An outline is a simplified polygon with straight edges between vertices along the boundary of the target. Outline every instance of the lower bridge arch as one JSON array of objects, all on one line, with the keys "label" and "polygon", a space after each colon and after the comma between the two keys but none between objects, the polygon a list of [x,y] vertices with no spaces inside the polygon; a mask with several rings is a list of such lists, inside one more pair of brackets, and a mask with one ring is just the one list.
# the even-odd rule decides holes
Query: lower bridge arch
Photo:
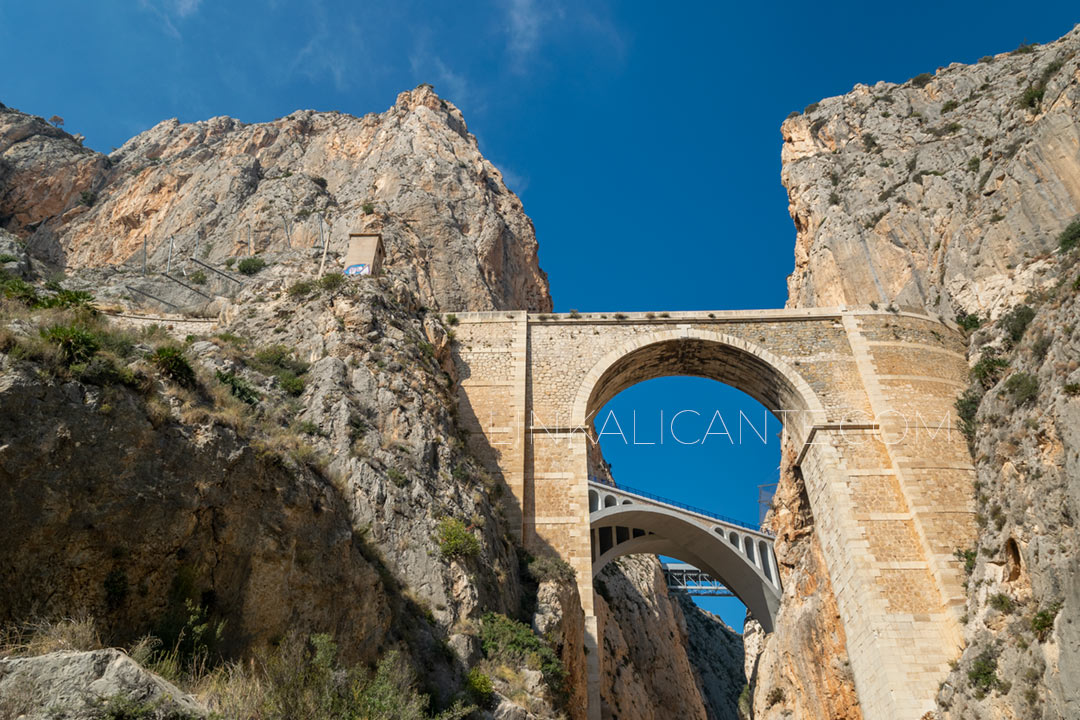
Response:
[{"label": "lower bridge arch", "polygon": [[771,632],[779,605],[781,592],[771,538],[764,533],[744,527],[734,527],[723,521],[644,498],[635,498],[625,490],[595,485],[590,490],[590,519],[594,577],[610,562],[624,555],[645,553],[672,557],[701,569],[722,583],[743,602],[767,632]]}]

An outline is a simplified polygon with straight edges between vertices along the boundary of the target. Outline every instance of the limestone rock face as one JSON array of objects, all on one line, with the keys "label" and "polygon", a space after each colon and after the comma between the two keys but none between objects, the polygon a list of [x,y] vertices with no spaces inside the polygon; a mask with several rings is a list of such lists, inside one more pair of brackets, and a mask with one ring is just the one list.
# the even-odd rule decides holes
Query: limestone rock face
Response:
[{"label": "limestone rock face", "polygon": [[596,607],[604,658],[601,678],[602,718],[735,718],[737,701],[745,682],[742,672],[742,642],[740,637],[717,618],[698,609],[687,597],[683,603],[669,595],[657,559],[651,556],[627,556],[604,568],[597,580]]},{"label": "limestone rock face", "polygon": [[0,104],[0,225],[21,235],[25,238],[45,220],[67,214],[73,216],[85,211],[86,205],[82,201],[82,192],[92,192],[95,183],[110,163],[105,156],[84,147],[72,136],[41,118],[24,114]]},{"label": "limestone rock face", "polygon": [[4,717],[21,717],[29,720],[62,717],[72,720],[92,720],[102,717],[110,702],[128,701],[141,708],[152,708],[139,717],[202,718],[209,713],[194,699],[163,679],[145,670],[124,653],[112,648],[89,652],[56,652],[34,657],[0,658],[0,709],[12,713]]},{"label": "limestone rock face", "polygon": [[950,318],[958,311],[996,314],[1014,298],[1044,284],[1047,262],[1061,228],[1080,212],[1080,55],[1080,28],[1054,43],[989,58],[970,66],[955,64],[903,84],[858,85],[847,95],[825,99],[783,123],[782,175],[796,229],[795,269],[789,280],[789,307],[867,304],[871,302],[937,310]]},{"label": "limestone rock face", "polygon": [[172,245],[173,258],[197,257],[215,263],[233,255],[309,247],[328,237],[331,252],[342,253],[349,232],[381,232],[389,266],[406,272],[424,304],[448,310],[551,309],[546,275],[538,267],[535,231],[519,200],[506,186],[499,171],[483,158],[458,109],[424,85],[402,94],[388,111],[359,118],[336,112],[299,111],[270,123],[248,124],[224,116],[189,124],[168,120],[137,136],[107,157],[81,147],[75,139],[41,120],[10,109],[0,108],[0,225],[26,239],[36,255],[72,269],[118,264],[142,265],[144,242],[151,270],[164,269]]},{"label": "limestone rock face", "polygon": [[[486,610],[517,616],[524,605],[517,550],[478,467],[456,435],[451,381],[439,361],[448,352],[444,327],[424,312],[406,277],[368,278],[298,300],[284,289],[317,271],[317,260],[281,261],[254,279],[222,310],[222,335],[194,337],[183,348],[199,380],[188,390],[162,376],[142,357],[160,338],[133,347],[131,370],[145,377],[133,387],[90,379],[58,380],[15,348],[41,337],[27,319],[4,320],[0,375],[0,542],[6,549],[0,575],[0,624],[88,613],[113,641],[129,642],[159,627],[190,601],[226,625],[220,650],[238,657],[289,634],[333,633],[347,662],[369,662],[404,641],[426,692],[443,707],[459,689],[476,645],[474,621]],[[478,543],[475,557],[448,557],[440,552],[440,522],[457,518]],[[306,366],[300,384],[287,393],[282,379],[256,358],[268,348]],[[247,388],[254,405],[221,404],[230,395],[222,376]]]},{"label": "limestone rock face", "polygon": [[[754,719],[807,718],[829,718],[835,720],[861,720],[862,714],[859,709],[845,643],[845,636],[820,544],[813,533],[813,521],[805,491],[790,470],[791,452],[785,455],[787,471],[782,474],[768,521],[776,534],[775,550],[784,588],[783,597],[773,633],[767,637],[758,623],[748,618],[744,635],[746,650],[746,675],[755,689],[752,706]],[[804,658],[808,661],[792,661],[791,658]]]},{"label": "limestone rock face", "polygon": [[[789,307],[874,303],[930,309],[950,318],[960,312],[976,314],[983,325],[970,336],[971,383],[957,409],[970,424],[970,443],[976,468],[977,544],[955,551],[969,573],[964,651],[938,693],[938,717],[1055,718],[1080,714],[1080,637],[1080,592],[1077,587],[1080,548],[1075,519],[1080,513],[1078,336],[1079,251],[1059,248],[1061,235],[1080,210],[1080,32],[1079,28],[1054,43],[987,58],[972,66],[954,65],[901,85],[858,86],[848,95],[824,100],[784,123],[783,175],[797,232],[794,273],[789,280]],[[786,595],[774,634],[749,644],[760,646],[753,672],[755,717],[773,717],[790,707],[797,717],[859,717],[831,591],[819,582],[826,577],[800,480],[784,475],[772,519]],[[781,687],[784,700],[769,704],[772,687]]]}]

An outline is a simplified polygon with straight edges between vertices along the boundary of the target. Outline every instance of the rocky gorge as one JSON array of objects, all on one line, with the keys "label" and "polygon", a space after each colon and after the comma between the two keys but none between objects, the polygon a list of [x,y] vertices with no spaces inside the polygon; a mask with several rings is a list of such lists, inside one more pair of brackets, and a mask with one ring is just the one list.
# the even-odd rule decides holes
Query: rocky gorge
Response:
[{"label": "rocky gorge", "polygon": [[[458,110],[422,85],[380,115],[299,112],[268,124],[247,125],[225,117],[192,124],[163,122],[104,156],[43,119],[0,108],[0,226],[4,294],[0,370],[0,503],[5,518],[0,617],[8,629],[0,666],[0,716],[9,717],[183,717],[336,717],[346,711],[368,716],[391,694],[390,717],[584,717],[584,623],[571,569],[555,559],[529,557],[502,516],[501,489],[469,454],[455,419],[452,310],[552,307],[531,223],[495,168],[483,159]],[[605,696],[614,710],[664,717],[674,697],[686,717],[731,717],[742,686],[740,641],[715,618],[669,595],[653,563],[612,566],[606,632],[623,668],[648,678],[659,656],[670,668],[667,686],[609,680]],[[325,248],[326,240],[356,230],[381,233],[387,252],[385,277],[350,281],[321,267],[340,264],[341,247]],[[637,643],[641,610],[659,614],[660,643]],[[254,250],[260,264],[237,269]]]},{"label": "rocky gorge", "polygon": [[[360,117],[302,110],[270,123],[164,121],[106,156],[42,119],[0,105],[0,515],[0,622],[6,627],[0,664],[0,717],[341,717],[585,717],[583,618],[572,569],[555,559],[529,556],[502,512],[503,487],[470,455],[456,419],[453,310],[552,310],[533,225],[495,167],[484,159],[460,112],[426,85],[401,94],[389,110]],[[977,543],[954,549],[968,580],[963,652],[938,692],[938,718],[1070,718],[1080,713],[1076,516],[1080,513],[1080,342],[1077,331],[1080,255],[1080,34],[1079,29],[1057,41],[923,74],[901,84],[877,83],[814,104],[783,122],[782,175],[796,232],[789,307],[857,305],[927,311],[954,320],[967,332],[971,378],[957,405],[957,428],[967,435],[976,467]],[[607,567],[595,583],[603,663],[602,715],[611,718],[862,718],[843,630],[793,448],[785,448],[780,482],[770,516],[785,594],[774,632],[765,636],[751,619],[742,638],[686,598],[668,594],[654,558],[631,557]],[[348,282],[332,269],[342,256],[326,242],[351,231],[379,232],[388,250],[385,276]],[[133,321],[146,302],[160,322]]]}]

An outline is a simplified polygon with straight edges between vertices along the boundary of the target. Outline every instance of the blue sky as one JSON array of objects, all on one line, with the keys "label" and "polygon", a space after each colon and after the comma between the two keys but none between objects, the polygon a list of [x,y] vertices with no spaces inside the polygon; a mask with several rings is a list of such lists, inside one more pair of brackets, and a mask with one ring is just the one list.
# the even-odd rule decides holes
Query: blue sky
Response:
[{"label": "blue sky", "polygon": [[[499,167],[534,219],[557,310],[663,310],[779,307],[786,298],[785,279],[793,265],[794,232],[780,180],[780,123],[789,112],[862,83],[903,80],[941,66],[1058,38],[1080,20],[1075,3],[1052,1],[1025,6],[1012,2],[805,3],[801,2],[680,4],[502,0],[475,3],[397,2],[217,2],[164,0],[32,3],[0,0],[0,102],[45,117],[58,114],[95,149],[106,151],[167,117],[190,121],[226,114],[250,122],[271,120],[301,107],[361,114],[387,109],[399,92],[426,81],[461,108],[485,155]],[[756,485],[776,467],[776,456],[754,450],[607,448],[620,481],[735,515],[756,515]],[[710,381],[674,379],[633,388],[612,401],[621,409],[636,408],[642,416],[675,406],[735,413],[753,401]],[[738,611],[727,608],[723,617],[741,626]]]}]

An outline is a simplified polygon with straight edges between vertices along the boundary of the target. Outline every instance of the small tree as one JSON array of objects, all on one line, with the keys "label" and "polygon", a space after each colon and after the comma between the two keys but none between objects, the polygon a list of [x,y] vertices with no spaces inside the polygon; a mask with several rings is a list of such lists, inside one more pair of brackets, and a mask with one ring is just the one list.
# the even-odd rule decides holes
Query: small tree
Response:
[{"label": "small tree", "polygon": [[56,114],[49,118],[48,122],[58,128],[62,128],[64,125],[64,119]]}]

